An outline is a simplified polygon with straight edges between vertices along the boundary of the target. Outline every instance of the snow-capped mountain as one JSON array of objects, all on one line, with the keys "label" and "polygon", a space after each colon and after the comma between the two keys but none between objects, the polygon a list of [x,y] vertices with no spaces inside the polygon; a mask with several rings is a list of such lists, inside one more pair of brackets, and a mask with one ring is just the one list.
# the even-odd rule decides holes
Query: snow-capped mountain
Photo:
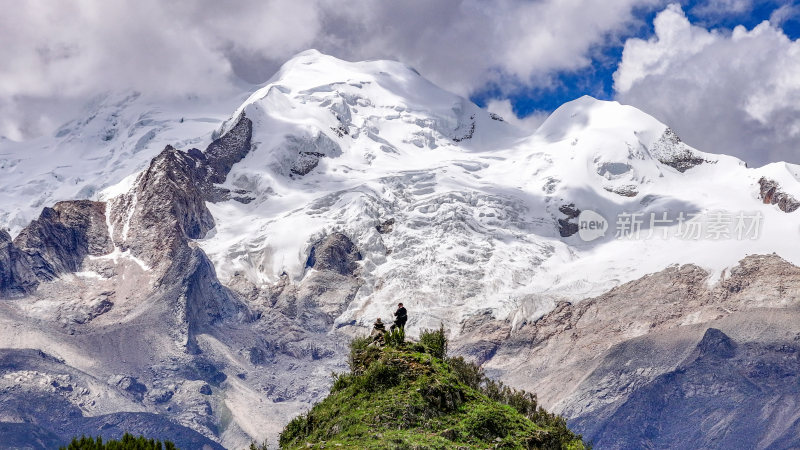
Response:
[{"label": "snow-capped mountain", "polygon": [[[520,313],[529,317],[551,309],[556,298],[580,299],[678,263],[696,263],[719,274],[748,254],[777,252],[792,262],[800,263],[800,250],[784,246],[786,237],[800,234],[797,224],[778,208],[763,202],[758,181],[764,176],[795,194],[800,188],[800,167],[780,163],[752,170],[735,158],[699,152],[683,144],[667,126],[634,108],[584,97],[560,107],[538,130],[525,134],[463,99],[439,90],[406,65],[384,61],[347,63],[312,51],[298,56],[236,110],[228,124],[244,113],[254,124],[253,151],[229,173],[225,187],[245,192],[249,201],[217,203],[210,208],[218,226],[200,242],[225,283],[238,274],[258,288],[275,282],[285,273],[295,282],[306,274],[306,257],[315,240],[337,230],[352,238],[364,257],[361,273],[365,283],[337,323],[368,322],[404,298],[426,313],[416,326],[434,326],[441,320],[454,324],[486,307],[497,310],[501,316]],[[754,215],[763,214],[757,239],[739,238],[733,226],[727,239],[680,239],[677,215],[744,214],[748,228]],[[565,211],[595,210],[611,223],[605,239],[586,243],[576,235],[563,238],[558,220],[570,221]],[[616,218],[625,213],[641,215],[641,238],[616,239]],[[669,227],[662,222],[650,237],[650,213],[673,219]],[[391,221],[391,234],[378,230]]]},{"label": "snow-capped mountain", "polygon": [[[99,422],[185,438],[186,445],[240,446],[277,433],[283,424],[325,392],[330,371],[342,368],[345,342],[402,301],[410,310],[409,334],[445,323],[461,352],[477,357],[518,385],[553,386],[526,382],[526,371],[536,369],[557,380],[559,366],[538,367],[541,362],[512,360],[515,349],[548,345],[528,327],[551,320],[569,302],[575,304],[680,265],[693,264],[706,274],[699,285],[711,291],[742,276],[738,264],[748,255],[776,254],[791,264],[800,264],[800,247],[788,244],[800,235],[800,167],[782,162],[754,169],[718,149],[693,150],[665,125],[635,108],[584,96],[559,108],[536,130],[521,130],[465,99],[437,88],[409,66],[389,61],[347,62],[309,50],[294,57],[269,81],[238,106],[183,104],[160,107],[136,96],[107,96],[85,118],[66,125],[54,136],[31,143],[0,141],[0,228],[0,274],[0,299],[2,397],[8,413],[0,421],[20,425],[16,434],[88,431]],[[576,355],[572,370],[624,340],[647,335],[650,327],[628,327]],[[73,420],[58,424],[22,407],[18,399],[24,394],[61,406]],[[718,319],[699,303],[653,332]],[[581,416],[594,409],[567,405],[572,390],[542,397],[594,426],[597,419]],[[752,304],[759,307],[781,307],[799,298],[791,288],[787,302]],[[661,298],[640,298],[658,310]]]}]

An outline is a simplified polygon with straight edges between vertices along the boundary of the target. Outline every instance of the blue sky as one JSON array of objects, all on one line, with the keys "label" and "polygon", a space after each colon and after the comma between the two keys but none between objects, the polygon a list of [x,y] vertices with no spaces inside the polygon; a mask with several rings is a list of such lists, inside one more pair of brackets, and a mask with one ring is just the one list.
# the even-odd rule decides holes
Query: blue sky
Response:
[{"label": "blue sky", "polygon": [[[511,102],[515,113],[522,118],[538,111],[551,112],[564,103],[584,95],[590,95],[599,99],[614,100],[613,77],[621,58],[625,39],[632,37],[648,39],[654,35],[653,20],[661,8],[648,7],[639,9],[636,15],[639,20],[639,26],[612,42],[605,42],[594,47],[590,52],[592,59],[591,65],[576,71],[564,71],[553,74],[553,86],[521,87],[510,95],[506,94],[510,87],[491,84],[479,89],[471,95],[471,100],[484,107],[489,100],[508,98]],[[727,10],[717,11],[712,14],[703,14],[701,8],[709,2],[684,0],[681,4],[688,19],[695,25],[727,32],[740,25],[750,29],[770,18],[774,11],[784,5],[800,5],[800,1],[766,1],[754,2],[751,6],[740,12]],[[791,39],[796,41],[800,35],[800,14],[796,13],[780,25],[780,29]]]}]

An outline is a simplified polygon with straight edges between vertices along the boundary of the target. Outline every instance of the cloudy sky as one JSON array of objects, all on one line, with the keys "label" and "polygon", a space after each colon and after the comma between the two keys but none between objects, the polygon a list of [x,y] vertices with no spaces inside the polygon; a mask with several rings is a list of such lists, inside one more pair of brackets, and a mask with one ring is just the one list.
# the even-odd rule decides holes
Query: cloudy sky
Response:
[{"label": "cloudy sky", "polygon": [[290,0],[221,2],[210,0],[164,2],[160,0],[115,1],[0,0],[0,61],[0,134],[19,141],[52,132],[76,106],[105,91],[131,89],[168,100],[175,97],[225,98],[267,80],[287,58],[310,47],[347,60],[390,58],[410,64],[436,83],[532,128],[560,104],[585,94],[637,106],[673,127],[690,144],[704,151],[733,154],[755,165],[782,160],[800,162],[800,0],[716,0],[675,3],[658,0],[416,0],[392,1]]}]

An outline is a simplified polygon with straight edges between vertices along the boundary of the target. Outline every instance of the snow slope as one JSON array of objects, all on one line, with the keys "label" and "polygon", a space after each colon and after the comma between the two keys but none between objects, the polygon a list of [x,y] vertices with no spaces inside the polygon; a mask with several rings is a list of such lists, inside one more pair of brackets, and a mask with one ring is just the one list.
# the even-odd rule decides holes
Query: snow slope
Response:
[{"label": "snow slope", "polygon": [[[285,64],[275,76],[237,107],[191,100],[163,105],[134,93],[106,95],[89,104],[81,119],[65,124],[55,135],[29,142],[0,141],[0,225],[15,234],[46,206],[63,199],[108,199],[126,191],[137,172],[168,143],[185,150],[201,147],[229,129],[243,113],[254,122],[253,151],[233,168],[224,185],[246,200],[209,204],[217,225],[200,243],[211,258],[223,283],[240,273],[256,287],[267,288],[287,273],[295,282],[307,276],[306,260],[313,243],[326,234],[341,230],[357,244],[363,256],[361,275],[365,282],[338,324],[365,323],[388,313],[399,300],[424,313],[411,327],[435,326],[440,321],[455,322],[488,307],[500,317],[534,318],[548,311],[559,299],[582,299],[676,263],[697,263],[719,276],[747,254],[776,252],[793,263],[800,263],[800,247],[785,244],[800,234],[799,212],[786,213],[760,200],[758,181],[762,176],[777,181],[784,191],[800,199],[800,167],[780,162],[752,170],[733,157],[700,152],[685,145],[663,124],[635,108],[584,96],[557,109],[538,130],[520,130],[460,97],[436,87],[408,66],[392,61],[345,62],[312,50],[300,54]],[[710,217],[718,212],[763,216],[757,239],[680,239],[678,214]],[[564,211],[593,210],[608,220],[606,237],[587,243],[576,234],[562,238],[558,220],[575,223]],[[615,238],[617,217],[635,212],[642,223],[639,239]],[[671,226],[649,229],[650,213],[671,218]]]},{"label": "snow slope", "polygon": [[[456,322],[479,310],[490,307],[501,317],[533,318],[545,313],[559,299],[578,299],[602,293],[614,286],[677,263],[696,263],[720,274],[748,254],[776,252],[788,260],[800,264],[800,247],[786,245],[787,240],[798,238],[800,213],[788,214],[760,200],[757,180],[764,175],[779,182],[785,191],[800,198],[800,167],[779,163],[752,170],[733,157],[699,152],[683,144],[665,125],[633,107],[582,97],[559,108],[538,130],[519,130],[463,99],[435,87],[406,65],[388,61],[346,62],[308,50],[285,64],[278,74],[237,109],[222,131],[243,113],[254,122],[254,150],[231,171],[226,187],[248,192],[251,203],[229,202],[209,205],[218,225],[201,244],[213,261],[223,282],[241,273],[257,286],[270,286],[284,273],[297,281],[306,275],[305,262],[312,244],[327,232],[342,231],[353,239],[364,256],[362,275],[366,282],[338,324],[365,323],[385,314],[400,300],[425,313],[413,322],[413,327],[435,326],[439,321]],[[679,213],[716,217],[716,210],[746,217],[762,214],[758,239],[683,239],[673,236],[679,231],[676,219]],[[581,210],[595,210],[609,221],[606,238],[586,243],[577,236],[560,237],[557,221],[566,217],[558,208],[571,204]],[[639,239],[615,239],[617,215],[636,212],[644,222]],[[672,226],[656,228],[648,240],[650,213],[673,218]],[[377,226],[393,219],[392,232],[380,233]],[[689,169],[675,162],[688,161]]]},{"label": "snow slope", "polygon": [[81,111],[76,112],[76,118],[60,127],[53,135],[22,142],[0,138],[0,227],[8,228],[13,236],[38,216],[42,208],[61,200],[82,199],[96,199],[102,190],[141,170],[169,143],[187,149],[193,146],[203,147],[210,142],[211,135],[237,104],[237,98],[216,102],[189,98],[169,103],[133,92],[103,94],[88,102]]}]

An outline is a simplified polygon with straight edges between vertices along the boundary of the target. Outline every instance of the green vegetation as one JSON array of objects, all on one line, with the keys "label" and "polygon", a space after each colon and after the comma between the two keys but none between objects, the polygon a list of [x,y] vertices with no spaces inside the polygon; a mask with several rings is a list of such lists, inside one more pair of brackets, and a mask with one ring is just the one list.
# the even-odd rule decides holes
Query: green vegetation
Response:
[{"label": "green vegetation", "polygon": [[460,358],[446,358],[447,340],[443,326],[438,330],[427,330],[420,336],[420,343],[407,343],[390,338],[391,345],[375,346],[368,337],[353,339],[349,357],[350,373],[335,374],[330,395],[306,413],[292,420],[280,434],[280,448],[359,448],[392,449],[506,448],[585,449],[582,438],[569,430],[564,419],[549,413],[539,407],[535,396],[487,378],[479,367]]},{"label": "green vegetation", "polygon": [[74,438],[68,446],[59,448],[61,450],[177,450],[177,448],[172,442],[166,441],[162,444],[162,442],[141,436],[135,437],[125,432],[121,440],[110,440],[104,443],[101,437],[94,438],[82,436],[81,438]]},{"label": "green vegetation", "polygon": [[384,341],[386,346],[393,347],[401,347],[405,342],[405,334],[403,329],[399,328],[395,328],[394,330],[388,331],[384,333]]}]

